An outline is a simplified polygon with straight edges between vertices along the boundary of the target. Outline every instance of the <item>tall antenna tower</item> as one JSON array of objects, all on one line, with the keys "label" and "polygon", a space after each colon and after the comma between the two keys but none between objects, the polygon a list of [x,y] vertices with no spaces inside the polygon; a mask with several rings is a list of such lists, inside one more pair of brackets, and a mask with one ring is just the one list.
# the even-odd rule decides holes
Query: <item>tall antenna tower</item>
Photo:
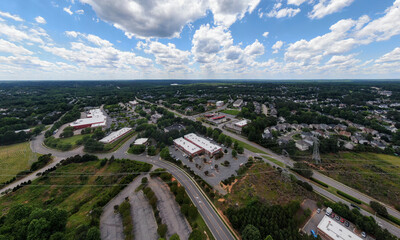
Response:
[{"label": "tall antenna tower", "polygon": [[321,159],[319,151],[319,142],[318,138],[314,137],[313,138],[314,142],[313,155],[312,160],[314,160],[316,164],[320,164],[321,163]]}]

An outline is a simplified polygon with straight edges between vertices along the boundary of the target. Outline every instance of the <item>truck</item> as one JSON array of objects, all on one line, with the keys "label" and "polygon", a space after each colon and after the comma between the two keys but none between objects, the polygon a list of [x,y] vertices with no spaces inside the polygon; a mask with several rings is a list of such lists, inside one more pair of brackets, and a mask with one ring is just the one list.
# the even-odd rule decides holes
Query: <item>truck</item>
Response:
[{"label": "truck", "polygon": [[329,216],[332,214],[332,210],[329,206],[326,210],[326,215]]}]

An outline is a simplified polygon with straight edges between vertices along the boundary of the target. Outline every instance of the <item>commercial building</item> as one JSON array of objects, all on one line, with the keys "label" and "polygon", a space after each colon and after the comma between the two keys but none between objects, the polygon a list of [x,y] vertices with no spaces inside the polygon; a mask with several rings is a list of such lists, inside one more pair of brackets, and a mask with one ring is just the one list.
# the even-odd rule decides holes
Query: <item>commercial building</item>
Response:
[{"label": "commercial building", "polygon": [[244,120],[234,123],[234,125],[241,128],[247,125],[248,124],[248,120]]},{"label": "commercial building", "polygon": [[194,156],[201,154],[203,151],[204,150],[197,146],[185,139],[181,137],[181,138],[176,139],[173,141],[175,146],[180,149],[188,155],[193,157]]},{"label": "commercial building", "polygon": [[217,107],[222,107],[224,105],[224,101],[217,101],[216,104]]},{"label": "commercial building", "polygon": [[117,131],[113,132],[107,136],[100,140],[98,141],[106,144],[111,143],[117,140],[126,135],[132,131],[132,128],[123,128]]},{"label": "commercial building", "polygon": [[362,238],[355,234],[342,224],[340,222],[336,221],[328,216],[324,216],[320,223],[318,224],[317,229],[319,235],[325,240],[362,240]]},{"label": "commercial building", "polygon": [[100,109],[93,109],[88,112],[86,118],[79,119],[74,122],[73,122],[69,125],[75,129],[76,130],[77,129],[81,129],[89,127],[95,128],[93,127],[102,127],[106,126],[106,117]]},{"label": "commercial building", "polygon": [[139,104],[139,102],[135,100],[133,101],[129,101],[129,103],[131,106],[135,106]]},{"label": "commercial building", "polygon": [[211,157],[222,150],[223,149],[219,146],[212,143],[206,139],[198,136],[196,134],[192,133],[185,135],[184,138],[185,139],[190,142],[202,149]]},{"label": "commercial building", "polygon": [[238,108],[242,106],[243,102],[243,100],[242,99],[238,99],[233,103],[233,107]]},{"label": "commercial building", "polygon": [[134,145],[146,145],[148,142],[148,138],[138,138],[140,139],[136,139],[134,143]]}]

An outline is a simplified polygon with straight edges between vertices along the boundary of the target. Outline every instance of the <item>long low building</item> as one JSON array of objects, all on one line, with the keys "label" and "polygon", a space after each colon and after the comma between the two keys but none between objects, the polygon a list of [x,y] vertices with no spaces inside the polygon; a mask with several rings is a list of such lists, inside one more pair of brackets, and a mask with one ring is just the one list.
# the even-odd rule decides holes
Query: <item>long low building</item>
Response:
[{"label": "long low building", "polygon": [[69,125],[75,129],[81,129],[89,127],[95,128],[93,127],[102,127],[106,126],[106,117],[100,109],[91,109],[87,115],[87,118],[85,118],[79,119],[74,122],[73,122]]},{"label": "long low building", "polygon": [[320,223],[317,225],[318,233],[323,239],[328,240],[361,240],[363,239],[351,231],[346,227],[328,216],[324,216]]},{"label": "long low building", "polygon": [[113,132],[99,141],[105,144],[111,143],[117,140],[126,135],[132,131],[132,128],[123,128],[117,131]]},{"label": "long low building", "polygon": [[195,145],[204,150],[208,155],[212,156],[217,153],[221,151],[222,149],[221,147],[212,143],[206,139],[198,136],[196,134],[192,133],[185,135],[184,138]]},{"label": "long low building", "polygon": [[190,156],[193,156],[191,157],[201,154],[203,151],[204,150],[200,148],[192,143],[181,137],[182,138],[175,139],[174,142],[175,146],[177,147]]}]

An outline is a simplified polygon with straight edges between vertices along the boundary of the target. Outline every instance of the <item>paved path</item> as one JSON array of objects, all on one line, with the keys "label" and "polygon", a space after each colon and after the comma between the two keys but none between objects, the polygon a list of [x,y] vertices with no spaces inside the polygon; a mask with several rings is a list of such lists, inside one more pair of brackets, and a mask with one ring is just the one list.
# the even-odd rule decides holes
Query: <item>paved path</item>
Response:
[{"label": "paved path", "polygon": [[146,240],[157,240],[158,238],[157,228],[157,224],[152,207],[148,202],[144,195],[142,191],[137,192],[132,194],[129,198],[131,206],[131,211],[133,219],[134,235],[135,239]]},{"label": "paved path", "polygon": [[168,239],[173,234],[177,233],[182,240],[187,240],[192,230],[189,224],[183,214],[181,213],[180,208],[176,201],[174,196],[169,189],[167,184],[158,179],[150,179],[148,185],[154,192],[158,200],[157,204],[160,215],[161,218],[168,228],[167,235]]},{"label": "paved path", "polygon": [[124,239],[123,229],[121,215],[114,213],[114,206],[119,205],[124,201],[126,197],[128,197],[133,194],[136,188],[141,184],[141,180],[143,176],[138,176],[115,197],[109,202],[104,206],[102,214],[100,218],[100,224],[101,240],[115,240]]}]

